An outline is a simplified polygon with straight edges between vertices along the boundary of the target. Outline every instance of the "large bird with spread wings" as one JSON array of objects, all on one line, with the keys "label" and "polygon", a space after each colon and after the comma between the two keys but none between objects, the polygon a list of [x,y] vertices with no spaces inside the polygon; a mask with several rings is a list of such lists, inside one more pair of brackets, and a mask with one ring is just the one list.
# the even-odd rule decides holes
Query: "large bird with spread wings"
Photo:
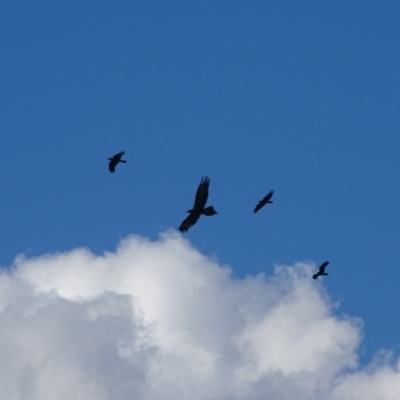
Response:
[{"label": "large bird with spread wings", "polygon": [[329,263],[329,261],[325,261],[319,268],[318,272],[317,273],[313,275],[313,279],[317,279],[320,276],[326,276],[330,274],[326,273],[325,274],[325,270],[327,266]]},{"label": "large bird with spread wings", "polygon": [[207,202],[209,191],[210,180],[207,176],[203,176],[197,190],[194,204],[193,208],[186,212],[190,214],[181,224],[178,228],[180,232],[185,233],[197,222],[201,215],[212,216],[217,214],[213,206],[205,207]]},{"label": "large bird with spread wings", "polygon": [[259,201],[254,210],[254,213],[256,213],[263,207],[267,204],[269,203],[273,203],[273,201],[271,199],[274,193],[274,192],[272,189],[263,199]]},{"label": "large bird with spread wings", "polygon": [[115,168],[118,164],[119,163],[127,163],[127,161],[126,160],[122,160],[122,156],[126,153],[123,151],[122,151],[107,159],[111,162],[109,162],[109,170],[112,174],[113,173],[115,172]]}]

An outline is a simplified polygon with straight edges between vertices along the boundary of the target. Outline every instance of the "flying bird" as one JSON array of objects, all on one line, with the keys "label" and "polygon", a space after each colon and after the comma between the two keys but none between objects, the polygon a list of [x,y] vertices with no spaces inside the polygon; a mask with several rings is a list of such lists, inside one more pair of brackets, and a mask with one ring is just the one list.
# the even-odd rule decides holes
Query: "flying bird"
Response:
[{"label": "flying bird", "polygon": [[263,207],[268,203],[273,203],[273,201],[271,199],[274,193],[274,192],[272,189],[263,199],[259,201],[254,210],[254,213],[256,213]]},{"label": "flying bird", "polygon": [[196,193],[195,200],[193,208],[186,212],[190,214],[181,224],[178,228],[180,232],[185,233],[197,222],[201,215],[212,216],[217,214],[213,206],[205,207],[207,202],[210,180],[207,176],[203,176],[199,185]]},{"label": "flying bird", "polygon": [[116,172],[115,171],[115,167],[116,167],[118,163],[127,163],[127,161],[121,159],[122,157],[125,153],[126,152],[122,151],[109,158],[107,159],[110,160],[109,165],[109,171],[112,173]]},{"label": "flying bird", "polygon": [[326,273],[325,274],[325,270],[327,266],[329,263],[329,261],[325,261],[319,268],[319,271],[315,274],[313,275],[313,279],[316,279],[320,276],[326,276],[330,274]]}]

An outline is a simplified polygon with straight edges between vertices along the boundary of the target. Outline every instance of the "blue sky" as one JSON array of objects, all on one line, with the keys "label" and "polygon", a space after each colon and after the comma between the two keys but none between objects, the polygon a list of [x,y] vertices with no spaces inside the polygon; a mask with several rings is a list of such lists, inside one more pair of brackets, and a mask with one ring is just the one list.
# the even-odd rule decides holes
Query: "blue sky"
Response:
[{"label": "blue sky", "polygon": [[[399,126],[400,50],[398,45],[400,4],[396,1],[376,2],[313,1],[123,2],[114,3],[81,1],[25,3],[3,1],[0,5],[0,40],[2,57],[0,91],[2,146],[1,168],[2,192],[0,199],[1,266],[8,267],[20,252],[29,257],[86,246],[96,253],[114,250],[119,240],[132,233],[155,239],[161,232],[178,227],[191,203],[201,176],[208,174],[211,179],[209,203],[219,212],[215,218],[203,218],[185,235],[196,248],[232,268],[238,278],[261,272],[271,274],[274,264],[290,264],[307,259],[318,264],[330,259],[330,276],[322,281],[331,296],[342,304],[337,312],[361,317],[365,324],[364,353],[369,356],[382,346],[400,353],[398,313],[400,279],[398,233],[400,194]],[[108,173],[107,157],[125,149],[128,164],[118,166],[116,174]],[[251,210],[270,189],[275,189],[274,203],[254,215]]]}]

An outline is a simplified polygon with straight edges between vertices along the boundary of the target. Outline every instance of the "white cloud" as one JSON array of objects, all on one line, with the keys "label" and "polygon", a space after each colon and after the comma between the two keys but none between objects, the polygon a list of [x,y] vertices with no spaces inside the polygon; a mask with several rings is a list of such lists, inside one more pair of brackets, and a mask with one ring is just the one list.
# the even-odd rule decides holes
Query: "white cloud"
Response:
[{"label": "white cloud", "polygon": [[362,327],[358,319],[338,316],[321,284],[310,279],[314,266],[303,264],[277,267],[273,277],[251,276],[244,279],[234,279],[229,268],[221,266],[201,254],[179,235],[167,232],[156,243],[137,236],[129,237],[121,243],[116,252],[97,256],[84,249],[29,259],[18,257],[11,271],[0,274],[0,398],[11,400],[51,400],[66,399],[105,400],[234,399],[259,400],[263,399],[368,400],[400,400],[400,375],[399,362],[382,359],[363,369],[356,362]]}]

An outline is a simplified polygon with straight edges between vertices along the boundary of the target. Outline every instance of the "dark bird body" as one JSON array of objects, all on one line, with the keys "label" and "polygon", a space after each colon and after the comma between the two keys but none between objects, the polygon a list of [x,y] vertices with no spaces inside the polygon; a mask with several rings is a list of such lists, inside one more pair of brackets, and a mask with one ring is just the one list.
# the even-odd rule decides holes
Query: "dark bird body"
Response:
[{"label": "dark bird body", "polygon": [[208,176],[202,177],[202,178],[197,190],[194,204],[193,208],[187,211],[189,215],[181,224],[178,228],[180,232],[185,233],[197,222],[201,215],[212,216],[217,214],[213,206],[205,207],[207,202],[210,180]]},{"label": "dark bird body", "polygon": [[115,167],[116,167],[118,163],[127,163],[127,161],[121,159],[122,157],[125,153],[126,152],[122,151],[107,159],[110,160],[109,165],[109,171],[112,173],[116,172],[115,171]]},{"label": "dark bird body", "polygon": [[274,193],[274,192],[272,189],[263,199],[259,201],[259,202],[256,206],[254,210],[254,213],[256,213],[263,207],[267,204],[269,203],[273,203],[273,201],[271,199]]},{"label": "dark bird body", "polygon": [[325,269],[329,263],[329,261],[325,261],[319,268],[319,271],[315,274],[313,275],[313,279],[317,279],[320,276],[326,276],[330,274],[326,273],[325,274]]}]

